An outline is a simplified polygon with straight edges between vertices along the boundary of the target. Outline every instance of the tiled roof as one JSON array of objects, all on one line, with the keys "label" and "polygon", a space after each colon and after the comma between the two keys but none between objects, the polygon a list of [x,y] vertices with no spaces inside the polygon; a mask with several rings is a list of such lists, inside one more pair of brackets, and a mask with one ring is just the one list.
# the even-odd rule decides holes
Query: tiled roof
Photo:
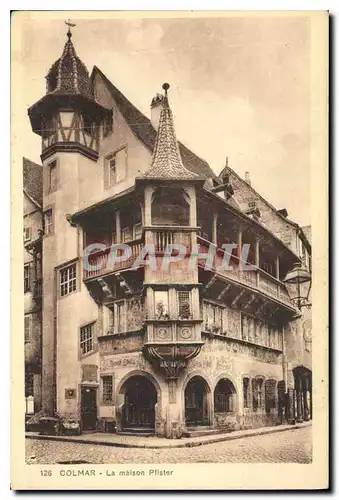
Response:
[{"label": "tiled roof", "polygon": [[43,200],[43,167],[40,165],[33,162],[26,158],[23,158],[23,189],[27,194],[30,197],[39,205],[42,206]]},{"label": "tiled roof", "polygon": [[172,112],[169,106],[167,96],[164,99],[163,107],[160,113],[159,123],[156,140],[153,152],[151,168],[145,173],[144,177],[156,179],[194,179],[198,177],[198,175],[189,170],[183,165],[174,129],[174,125]]},{"label": "tiled roof", "polygon": [[[150,120],[133,105],[109,80],[101,71],[100,69],[95,66],[92,73],[92,79],[97,72],[99,74],[105,83],[121,113],[136,137],[152,152],[153,152],[156,140],[156,132]],[[179,149],[183,164],[190,171],[206,178],[212,178],[217,184],[221,183],[207,162],[199,157],[183,144],[179,142]]]},{"label": "tiled roof", "polygon": [[68,40],[65,45],[62,55],[51,67],[46,77],[47,83],[47,93],[72,95],[79,94],[88,98],[94,100],[94,96],[93,85],[86,67],[77,55],[73,44],[71,40],[71,33],[68,33]]}]

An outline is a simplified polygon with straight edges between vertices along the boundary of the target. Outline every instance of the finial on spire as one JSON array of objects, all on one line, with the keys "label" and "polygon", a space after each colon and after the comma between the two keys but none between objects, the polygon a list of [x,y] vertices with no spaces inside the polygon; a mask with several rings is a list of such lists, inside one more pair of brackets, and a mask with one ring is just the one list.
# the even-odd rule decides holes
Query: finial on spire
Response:
[{"label": "finial on spire", "polygon": [[77,24],[72,24],[69,18],[68,21],[65,21],[65,24],[68,25],[68,30],[67,35],[69,39],[72,37],[72,34],[70,29],[71,27],[75,27],[76,25]]},{"label": "finial on spire", "polygon": [[162,86],[162,87],[165,91],[165,95],[167,98],[167,92],[170,87],[171,86],[167,83],[164,83]]},{"label": "finial on spire", "polygon": [[228,164],[228,157],[227,155],[226,160],[225,167],[226,167],[230,166]]}]

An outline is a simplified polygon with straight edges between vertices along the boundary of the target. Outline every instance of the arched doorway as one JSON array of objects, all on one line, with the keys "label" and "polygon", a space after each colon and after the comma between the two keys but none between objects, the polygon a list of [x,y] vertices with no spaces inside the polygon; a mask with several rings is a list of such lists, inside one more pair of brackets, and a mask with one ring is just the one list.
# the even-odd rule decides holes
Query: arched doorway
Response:
[{"label": "arched doorway", "polygon": [[233,384],[230,380],[226,378],[221,378],[218,382],[215,388],[214,393],[214,413],[236,413],[236,392],[235,388]]},{"label": "arched doorway", "polygon": [[207,383],[201,376],[194,376],[189,381],[185,389],[185,420],[187,427],[193,426],[210,425],[209,399],[209,393],[210,391]]},{"label": "arched doorway", "polygon": [[122,410],[122,429],[136,428],[155,430],[155,406],[157,402],[157,393],[154,385],[147,377],[140,375],[135,375],[126,380],[122,388],[122,392],[124,393],[124,404]]}]

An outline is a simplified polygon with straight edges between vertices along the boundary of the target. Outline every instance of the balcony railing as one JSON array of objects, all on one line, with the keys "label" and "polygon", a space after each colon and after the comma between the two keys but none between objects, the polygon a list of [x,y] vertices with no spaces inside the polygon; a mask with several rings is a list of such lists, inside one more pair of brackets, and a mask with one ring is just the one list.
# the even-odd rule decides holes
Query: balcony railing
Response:
[{"label": "balcony railing", "polygon": [[160,228],[152,228],[153,242],[155,249],[156,253],[164,253],[168,247],[168,245],[183,245],[186,249],[186,254],[190,251],[191,247],[191,232],[189,227],[188,230],[173,228],[169,228],[164,227]]},{"label": "balcony railing", "polygon": [[[84,268],[84,279],[100,276],[131,267],[140,254],[143,246],[142,240],[138,239],[124,244],[129,246],[131,250],[131,254],[129,258],[120,262],[115,262],[112,258],[112,250],[110,246],[103,250],[91,253],[88,258],[88,263],[91,268],[89,269]],[[117,250],[117,256],[122,255],[122,251]]]},{"label": "balcony railing", "polygon": [[[293,306],[290,300],[284,284],[277,279],[256,266],[253,270],[242,270],[240,264],[246,264],[238,258],[232,255],[228,263],[228,268],[225,269],[226,265],[222,266],[225,253],[223,249],[218,248],[215,253],[213,264],[213,270],[222,276],[259,290],[281,302],[285,302],[289,307]],[[209,247],[213,244],[200,237],[197,238],[201,253],[208,253]],[[204,267],[206,261],[201,259],[200,267]]]}]

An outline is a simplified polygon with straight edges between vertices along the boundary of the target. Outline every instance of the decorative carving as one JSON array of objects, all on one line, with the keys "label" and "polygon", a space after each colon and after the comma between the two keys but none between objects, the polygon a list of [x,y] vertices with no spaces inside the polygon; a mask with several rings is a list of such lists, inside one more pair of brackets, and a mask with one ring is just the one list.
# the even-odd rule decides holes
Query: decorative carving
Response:
[{"label": "decorative carving", "polygon": [[75,399],[76,397],[76,389],[65,389],[65,399]]},{"label": "decorative carving", "polygon": [[161,327],[156,329],[156,338],[158,338],[162,340],[168,339],[170,335],[168,334],[170,333],[168,329],[168,328]]},{"label": "decorative carving", "polygon": [[185,327],[180,329],[180,337],[184,339],[187,339],[192,337],[192,329],[187,327]]},{"label": "decorative carving", "polygon": [[122,368],[132,368],[145,371],[147,366],[146,361],[143,355],[139,354],[139,355],[131,357],[127,357],[105,356],[100,359],[101,365],[101,370],[104,374],[104,372],[112,372],[112,370]]},{"label": "decorative carving", "polygon": [[160,367],[164,370],[166,378],[170,379],[174,379],[178,378],[180,370],[186,366],[186,362],[182,360],[161,360],[160,363]]},{"label": "decorative carving", "polygon": [[82,382],[97,382],[97,373],[98,367],[97,365],[89,364],[83,364],[82,367]]},{"label": "decorative carving", "polygon": [[112,353],[116,354],[134,352],[142,350],[143,344],[143,336],[139,334],[127,337],[111,338],[107,339],[103,336],[99,341],[99,350],[100,354],[107,354]]},{"label": "decorative carving", "polygon": [[98,283],[99,283],[104,294],[107,299],[112,299],[114,298],[114,294],[110,287],[107,284],[102,278],[98,278]]}]

